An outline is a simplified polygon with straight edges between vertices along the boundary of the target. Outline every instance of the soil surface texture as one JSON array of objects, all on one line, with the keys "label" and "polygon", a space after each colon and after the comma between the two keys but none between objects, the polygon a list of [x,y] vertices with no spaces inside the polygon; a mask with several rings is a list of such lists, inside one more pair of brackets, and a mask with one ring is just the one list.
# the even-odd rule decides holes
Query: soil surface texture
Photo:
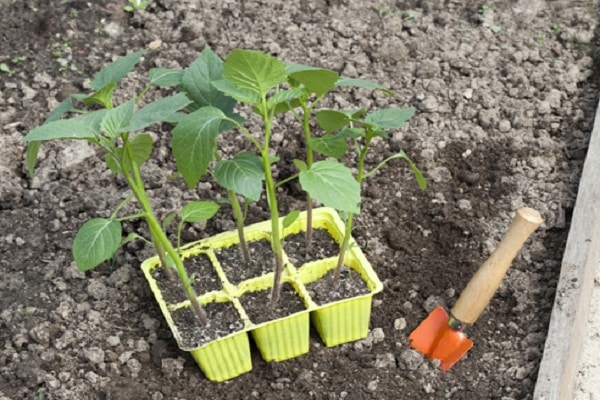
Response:
[{"label": "soil surface texture", "polygon": [[[600,9],[594,0],[491,0],[480,4],[464,0],[308,0],[304,1],[150,0],[147,10],[125,13],[126,0],[0,0],[0,399],[348,399],[532,399],[577,188],[598,99]],[[43,144],[34,179],[27,178],[23,137],[68,95],[89,89],[90,78],[107,63],[132,51],[148,48],[141,63],[117,89],[117,102],[145,87],[150,67],[186,68],[207,44],[222,58],[236,47],[267,51],[287,61],[333,69],[348,77],[369,79],[390,87],[396,97],[364,89],[339,89],[322,104],[334,108],[414,107],[418,110],[408,126],[375,143],[366,164],[373,169],[382,159],[403,149],[422,169],[430,186],[422,193],[404,162],[393,161],[365,181],[363,202],[353,235],[385,286],[374,299],[369,337],[364,340],[327,349],[312,330],[309,354],[283,362],[265,363],[253,347],[253,371],[225,383],[208,382],[187,352],[179,351],[139,266],[154,251],[142,241],[129,242],[113,261],[84,274],[77,270],[69,248],[77,231],[89,217],[108,217],[129,194],[125,182],[106,170],[103,154],[82,141]],[[466,332],[475,347],[446,374],[411,348],[408,336],[436,305],[452,307],[475,270],[491,254],[509,225],[515,209],[524,205],[538,209],[546,220],[525,245],[486,311]],[[224,198],[227,194],[208,178],[191,192],[180,178],[172,179],[176,166],[170,154],[170,126],[154,126],[149,130],[155,141],[152,159],[142,168],[155,209],[162,218],[191,200]],[[282,180],[296,172],[291,160],[302,152],[300,128],[290,116],[275,123],[273,142],[278,157],[276,179]],[[184,228],[184,243],[236,228],[229,209],[223,206],[214,219]],[[281,214],[303,209],[305,197],[296,181],[279,187]],[[218,139],[224,157],[252,147],[234,132]],[[249,207],[248,224],[269,218],[265,199]],[[124,224],[125,235],[132,232],[148,236],[145,223],[131,219]],[[581,383],[577,399],[592,399],[592,389]],[[136,204],[128,204],[122,212],[135,214]]]}]

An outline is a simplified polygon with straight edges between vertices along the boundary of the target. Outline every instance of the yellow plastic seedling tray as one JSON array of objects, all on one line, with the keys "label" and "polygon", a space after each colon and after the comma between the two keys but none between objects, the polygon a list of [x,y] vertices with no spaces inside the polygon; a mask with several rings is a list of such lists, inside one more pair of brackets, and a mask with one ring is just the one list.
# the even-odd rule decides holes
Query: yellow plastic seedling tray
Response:
[{"label": "yellow plastic seedling tray", "polygon": [[153,258],[145,261],[142,265],[142,269],[167,323],[181,350],[189,352],[205,375],[210,380],[219,382],[228,380],[250,371],[252,367],[250,346],[247,332],[248,320],[239,304],[238,300],[230,296],[224,291],[209,293],[199,298],[199,303],[205,307],[208,303],[229,301],[233,303],[240,316],[244,329],[230,334],[224,337],[205,344],[199,347],[191,348],[184,344],[178,329],[171,316],[171,311],[183,307],[189,307],[189,301],[169,306],[164,300],[156,282],[152,274],[152,270],[157,267],[157,260]]},{"label": "yellow plastic seedling tray", "polygon": [[[305,303],[306,310],[272,321],[256,324],[249,320],[238,298],[247,292],[271,289],[273,272],[233,285],[222,269],[214,253],[215,249],[238,245],[237,231],[230,231],[186,245],[181,250],[183,259],[202,253],[209,257],[221,281],[223,290],[199,297],[202,305],[215,301],[232,301],[246,326],[243,330],[194,349],[179,347],[185,351],[189,351],[209,380],[223,381],[247,372],[252,369],[249,346],[248,334],[252,335],[265,361],[281,361],[302,355],[309,351],[309,329],[312,322],[327,347],[365,338],[368,333],[372,299],[373,295],[381,291],[383,287],[372,267],[354,240],[350,239],[350,248],[346,255],[346,264],[360,275],[371,292],[367,294],[326,304],[318,304],[311,298],[304,285],[321,278],[336,266],[337,256],[303,265],[291,265],[284,253],[285,267],[282,280],[291,283]],[[142,268],[166,320],[179,344],[180,337],[170,315],[172,309],[189,306],[189,301],[170,305],[165,302],[151,273],[152,269],[158,267],[159,259],[155,257],[144,261]],[[326,229],[337,243],[341,243],[345,226],[336,211],[330,208],[318,208],[313,210],[313,229]],[[245,227],[247,241],[268,238],[271,226],[270,220]],[[285,236],[305,231],[306,213],[302,212],[296,221],[282,232]]]}]

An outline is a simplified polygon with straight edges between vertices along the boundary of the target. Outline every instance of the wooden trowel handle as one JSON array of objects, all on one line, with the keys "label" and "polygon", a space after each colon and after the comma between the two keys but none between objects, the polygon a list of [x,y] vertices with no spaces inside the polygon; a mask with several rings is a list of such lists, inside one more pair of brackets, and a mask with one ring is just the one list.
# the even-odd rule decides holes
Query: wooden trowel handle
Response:
[{"label": "wooden trowel handle", "polygon": [[518,209],[509,229],[487,261],[480,267],[461,294],[451,312],[453,317],[466,324],[471,324],[475,322],[488,304],[504,277],[513,260],[528,238],[543,221],[539,212],[531,208],[526,207]]}]

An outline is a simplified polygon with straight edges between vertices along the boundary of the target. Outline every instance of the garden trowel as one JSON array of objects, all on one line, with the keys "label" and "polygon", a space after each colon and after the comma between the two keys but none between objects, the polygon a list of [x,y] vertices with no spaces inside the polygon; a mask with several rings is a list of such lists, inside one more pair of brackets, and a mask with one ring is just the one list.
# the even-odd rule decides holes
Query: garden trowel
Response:
[{"label": "garden trowel", "polygon": [[529,208],[518,209],[510,227],[496,249],[489,258],[477,271],[461,294],[449,315],[442,307],[437,307],[430,314],[409,336],[412,346],[431,359],[439,359],[442,370],[447,371],[472,347],[473,342],[467,338],[462,331],[465,326],[475,322],[488,304],[504,277],[513,260],[528,238],[543,221],[539,211]]}]

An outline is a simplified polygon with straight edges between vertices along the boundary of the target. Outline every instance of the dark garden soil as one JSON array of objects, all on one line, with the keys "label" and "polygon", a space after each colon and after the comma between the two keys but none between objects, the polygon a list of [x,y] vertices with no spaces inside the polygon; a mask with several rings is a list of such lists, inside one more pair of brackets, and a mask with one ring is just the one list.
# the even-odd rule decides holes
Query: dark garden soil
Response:
[{"label": "dark garden soil", "polygon": [[[598,3],[585,0],[449,1],[322,0],[282,1],[151,0],[149,8],[131,15],[122,10],[126,0],[0,0],[0,399],[532,399],[579,178],[594,117],[599,88]],[[144,88],[149,67],[186,67],[207,44],[221,57],[238,47],[268,51],[287,61],[335,69],[346,76],[370,79],[389,86],[396,97],[364,90],[340,90],[323,105],[339,108],[414,107],[418,110],[408,127],[394,133],[390,141],[378,141],[366,162],[369,168],[401,148],[418,163],[429,181],[428,189],[421,193],[405,164],[395,160],[366,181],[361,214],[357,218],[354,236],[385,285],[382,293],[375,296],[368,339],[327,349],[312,331],[310,353],[288,361],[266,364],[253,348],[253,371],[225,383],[208,382],[188,354],[178,349],[139,267],[153,252],[141,241],[130,242],[113,261],[84,274],[77,270],[69,249],[76,231],[91,217],[107,217],[128,194],[124,181],[105,171],[103,155],[80,141],[43,144],[34,180],[27,179],[21,138],[67,95],[88,89],[90,77],[106,63],[133,50],[151,48],[118,90],[123,94]],[[408,336],[436,305],[452,306],[474,271],[496,246],[517,208],[525,205],[541,210],[545,222],[523,249],[487,310],[467,332],[476,346],[446,374],[410,348]],[[227,195],[207,178],[192,192],[178,179],[171,179],[176,167],[169,151],[170,126],[152,127],[155,144],[152,159],[143,169],[156,210],[163,217],[192,199],[214,199]],[[299,157],[298,126],[288,116],[274,124],[274,148],[283,161]],[[184,229],[184,240],[189,242],[234,228],[229,210],[224,206],[213,220]],[[304,196],[296,182],[280,186],[282,215],[303,208]],[[218,144],[225,157],[249,146],[243,138],[225,134]],[[268,208],[264,199],[249,209],[248,224],[266,219]],[[296,171],[291,162],[279,161],[276,179],[285,179]],[[146,233],[146,224],[133,220],[124,224],[125,233]],[[136,213],[135,204],[129,204],[123,213]]]}]

